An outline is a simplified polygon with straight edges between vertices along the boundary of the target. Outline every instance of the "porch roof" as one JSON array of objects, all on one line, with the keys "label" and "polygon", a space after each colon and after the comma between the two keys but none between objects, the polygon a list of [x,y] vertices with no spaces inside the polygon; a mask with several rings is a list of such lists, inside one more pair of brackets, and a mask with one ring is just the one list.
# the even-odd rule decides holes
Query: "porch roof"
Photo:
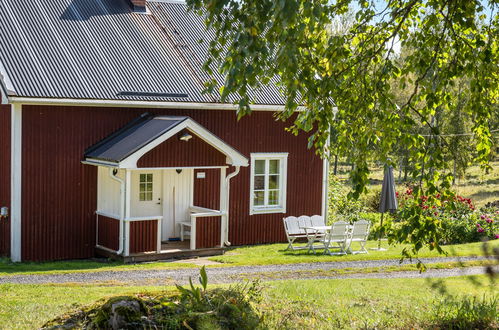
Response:
[{"label": "porch roof", "polygon": [[110,166],[122,168],[136,168],[138,159],[146,153],[171,137],[181,132],[186,129],[196,135],[222,153],[226,155],[227,159],[227,163],[236,166],[248,166],[248,159],[232,147],[195,121],[192,118],[184,116],[153,116],[148,114],[144,114],[122,128],[86,150],[84,156],[84,162],[95,165],[106,166]]}]

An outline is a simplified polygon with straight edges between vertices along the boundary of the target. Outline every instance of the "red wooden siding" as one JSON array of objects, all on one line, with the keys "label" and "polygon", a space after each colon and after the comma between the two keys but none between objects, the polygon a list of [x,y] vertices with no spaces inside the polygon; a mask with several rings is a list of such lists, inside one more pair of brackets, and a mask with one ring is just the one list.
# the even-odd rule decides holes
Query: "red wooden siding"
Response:
[{"label": "red wooden siding", "polygon": [[143,252],[156,251],[157,243],[157,221],[134,221],[130,223],[130,253],[136,253]]},{"label": "red wooden siding", "polygon": [[203,218],[199,217],[196,221],[196,248],[210,248],[220,246],[221,232],[221,217],[207,217]]},{"label": "red wooden siding", "polygon": [[86,258],[94,256],[95,238],[95,217],[97,189],[97,167],[80,164],[85,149],[117,130],[141,112],[137,112],[121,118],[118,111],[113,109],[23,106],[22,137],[22,259],[34,261],[64,259]]},{"label": "red wooden siding", "polygon": [[[194,177],[194,205],[212,209],[219,210],[220,206],[220,169],[201,169],[195,170]],[[199,248],[208,248],[218,246],[220,246],[221,227],[220,226],[220,217],[209,217],[207,218],[198,218],[196,224],[196,246]],[[205,172],[205,179],[197,178],[197,177],[198,172]]]},{"label": "red wooden siding", "polygon": [[[96,180],[96,168],[88,165],[81,165],[81,161],[84,150],[146,111],[142,109],[75,107],[23,106],[23,124],[22,245],[22,260],[41,260],[93,257],[95,240]],[[274,120],[272,112],[255,112],[237,122],[236,113],[231,111],[150,109],[152,113],[168,115],[189,116],[249,158],[251,152],[288,152],[287,215],[317,214],[321,213],[322,187],[322,160],[311,150],[307,150],[307,134],[301,134],[297,137],[283,130],[290,124]],[[285,241],[282,218],[286,214],[249,215],[249,168],[241,168],[241,173],[231,180],[229,240],[235,245]]]},{"label": "red wooden siding", "polygon": [[198,137],[192,134],[193,137],[187,142],[181,141],[176,137],[172,137],[141,157],[138,162],[137,167],[171,167],[214,166],[222,166],[226,165],[226,156],[218,151]]},{"label": "red wooden siding", "polygon": [[[11,152],[10,144],[11,138],[11,131],[10,129],[11,125],[10,106],[0,105],[0,207],[5,206],[9,207],[10,212],[10,168],[11,164],[10,160]],[[5,219],[0,219],[0,256],[10,256],[10,225],[11,221],[10,218]]]},{"label": "red wooden siding", "polygon": [[[194,189],[193,204],[196,206],[212,209],[219,210],[220,204],[220,169],[196,169],[194,172]],[[197,178],[197,173],[204,172],[205,174],[205,178]]]},{"label": "red wooden siding", "polygon": [[119,220],[99,215],[98,216],[98,244],[107,248],[117,251],[119,248]]}]

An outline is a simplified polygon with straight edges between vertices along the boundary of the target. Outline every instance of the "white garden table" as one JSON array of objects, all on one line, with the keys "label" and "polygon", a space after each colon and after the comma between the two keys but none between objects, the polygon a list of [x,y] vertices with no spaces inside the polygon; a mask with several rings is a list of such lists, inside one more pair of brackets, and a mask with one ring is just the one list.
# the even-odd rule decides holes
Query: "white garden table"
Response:
[{"label": "white garden table", "polygon": [[[307,236],[307,241],[308,253],[312,250],[315,255],[315,248],[325,248],[324,243],[316,244],[313,243],[320,242],[320,237],[327,234],[331,229],[332,226],[304,226],[299,228],[304,229]],[[354,227],[350,225],[347,227],[350,232]],[[351,252],[350,249],[350,244],[348,244],[347,251]]]}]

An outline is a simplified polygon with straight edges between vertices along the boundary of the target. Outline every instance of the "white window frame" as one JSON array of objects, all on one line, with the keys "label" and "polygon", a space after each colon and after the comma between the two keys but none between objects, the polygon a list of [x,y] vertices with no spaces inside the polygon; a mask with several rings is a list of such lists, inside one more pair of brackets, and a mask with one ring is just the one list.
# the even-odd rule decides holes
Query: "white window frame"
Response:
[{"label": "white window frame", "polygon": [[[287,169],[288,153],[251,153],[250,174],[250,215],[257,214],[286,213],[287,182]],[[258,206],[254,205],[254,179],[255,161],[257,160],[279,160],[280,168],[279,179],[280,177],[279,188],[279,205],[273,206],[266,205],[262,206]],[[268,168],[266,165],[266,171],[265,175],[268,179]],[[268,191],[268,182],[266,182],[265,186]]]}]

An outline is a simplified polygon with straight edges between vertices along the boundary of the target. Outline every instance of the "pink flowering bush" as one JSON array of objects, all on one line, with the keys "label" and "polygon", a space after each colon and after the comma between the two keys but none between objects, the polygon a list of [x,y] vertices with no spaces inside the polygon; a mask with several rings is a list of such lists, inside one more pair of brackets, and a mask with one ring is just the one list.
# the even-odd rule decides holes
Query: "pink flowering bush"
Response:
[{"label": "pink flowering bush", "polygon": [[438,236],[427,239],[433,241],[438,241],[439,244],[456,244],[480,241],[484,239],[499,239],[499,212],[496,207],[477,210],[471,199],[460,196],[443,197],[439,193],[432,196],[424,196],[414,197],[412,188],[408,188],[403,192],[397,194],[399,205],[399,210],[395,219],[402,223],[407,219],[414,216],[417,211],[422,222],[428,226],[439,227]]}]

